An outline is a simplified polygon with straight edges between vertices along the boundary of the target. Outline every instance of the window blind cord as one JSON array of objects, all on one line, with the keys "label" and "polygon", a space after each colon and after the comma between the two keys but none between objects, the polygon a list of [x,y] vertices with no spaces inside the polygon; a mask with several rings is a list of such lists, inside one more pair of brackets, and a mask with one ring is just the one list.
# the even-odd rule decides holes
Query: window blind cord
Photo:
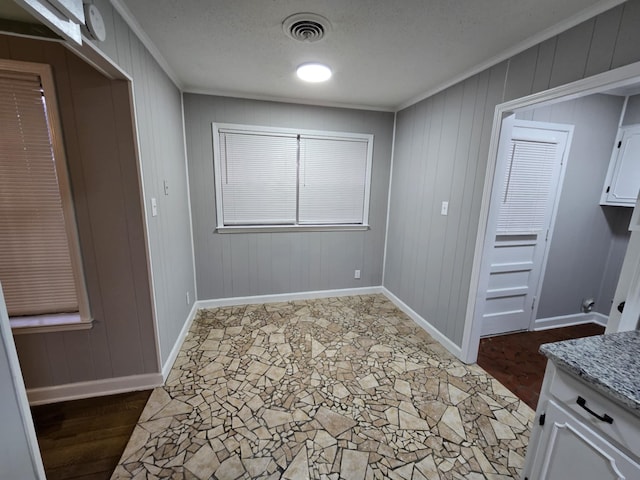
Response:
[{"label": "window blind cord", "polygon": [[299,224],[300,220],[300,169],[301,147],[300,134],[297,135],[296,160],[296,224]]},{"label": "window blind cord", "polygon": [[514,161],[515,157],[516,143],[512,141],[512,146],[511,159],[508,172],[507,179],[504,196],[503,203],[507,203],[508,194],[509,190]]}]

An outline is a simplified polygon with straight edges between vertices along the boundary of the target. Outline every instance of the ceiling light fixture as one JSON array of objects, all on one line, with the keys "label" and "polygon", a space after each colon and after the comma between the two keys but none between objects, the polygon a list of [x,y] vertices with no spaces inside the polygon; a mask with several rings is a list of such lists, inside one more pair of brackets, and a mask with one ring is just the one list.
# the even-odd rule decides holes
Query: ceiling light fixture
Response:
[{"label": "ceiling light fixture", "polygon": [[297,76],[302,80],[307,82],[316,83],[327,81],[332,75],[332,71],[328,66],[318,63],[306,63],[301,65],[297,69]]}]

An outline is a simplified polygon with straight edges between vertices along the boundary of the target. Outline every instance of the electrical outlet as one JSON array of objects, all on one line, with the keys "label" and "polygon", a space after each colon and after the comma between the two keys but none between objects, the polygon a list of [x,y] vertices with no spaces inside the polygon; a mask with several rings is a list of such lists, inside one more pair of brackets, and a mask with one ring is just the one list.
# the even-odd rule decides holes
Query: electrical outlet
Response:
[{"label": "electrical outlet", "polygon": [[188,290],[186,293],[186,304],[189,305],[190,305],[190,293]]},{"label": "electrical outlet", "polygon": [[354,273],[354,277],[355,279],[359,279],[361,278],[361,274],[360,270],[355,270]]},{"label": "electrical outlet", "polygon": [[445,216],[448,215],[448,201],[443,201],[441,205],[441,215]]}]

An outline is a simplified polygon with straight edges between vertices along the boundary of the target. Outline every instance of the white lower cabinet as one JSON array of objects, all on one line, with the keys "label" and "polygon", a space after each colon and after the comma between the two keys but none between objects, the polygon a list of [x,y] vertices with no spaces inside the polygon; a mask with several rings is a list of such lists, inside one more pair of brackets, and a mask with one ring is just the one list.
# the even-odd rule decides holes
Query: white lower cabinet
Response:
[{"label": "white lower cabinet", "polygon": [[549,362],[540,399],[522,478],[528,480],[640,480],[640,461],[638,455],[640,432],[640,419],[625,411],[585,385],[559,371]]},{"label": "white lower cabinet", "polygon": [[540,450],[536,456],[529,480],[581,480],[596,479],[600,480],[617,479],[640,479],[640,465],[626,455],[595,431],[589,428],[551,399],[547,405],[545,416],[545,423],[540,440]]}]

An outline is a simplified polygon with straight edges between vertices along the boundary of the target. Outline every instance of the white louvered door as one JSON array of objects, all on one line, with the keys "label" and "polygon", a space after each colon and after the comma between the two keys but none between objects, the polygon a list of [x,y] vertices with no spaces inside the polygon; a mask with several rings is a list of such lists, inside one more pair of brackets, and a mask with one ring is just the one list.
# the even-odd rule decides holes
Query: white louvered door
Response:
[{"label": "white louvered door", "polygon": [[496,184],[496,193],[491,208],[499,208],[497,223],[490,263],[490,270],[484,305],[482,336],[528,329],[535,311],[535,303],[547,248],[554,208],[558,195],[563,160],[569,136],[568,132],[546,127],[543,123],[517,121],[512,130],[510,142],[505,150],[506,161],[501,184]]}]

